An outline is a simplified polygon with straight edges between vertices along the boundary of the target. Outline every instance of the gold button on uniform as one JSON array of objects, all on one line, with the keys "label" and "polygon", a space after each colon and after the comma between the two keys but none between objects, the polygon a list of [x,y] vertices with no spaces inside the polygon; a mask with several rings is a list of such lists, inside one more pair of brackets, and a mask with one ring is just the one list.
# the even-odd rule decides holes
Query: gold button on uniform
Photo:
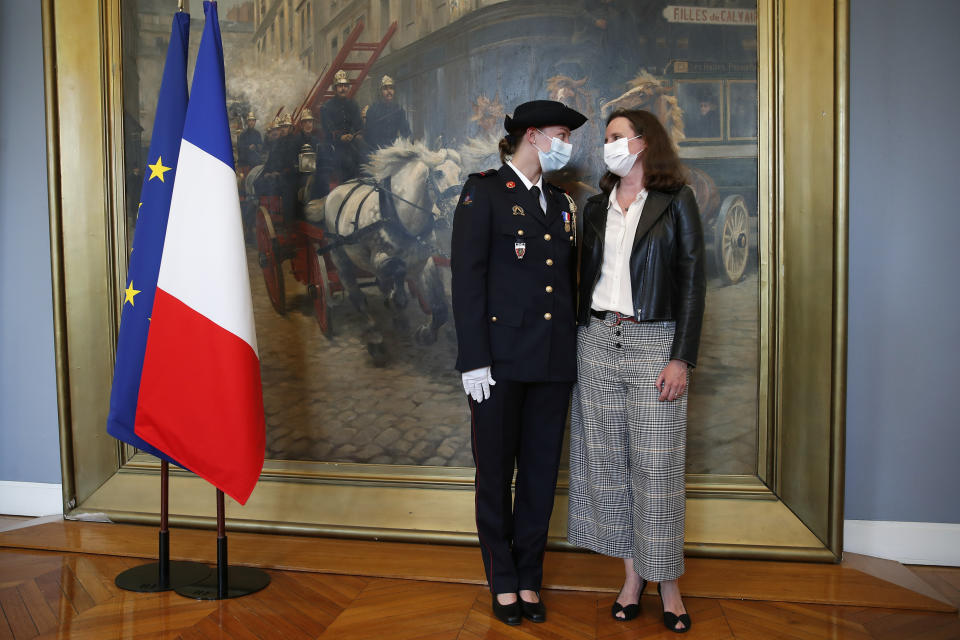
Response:
[{"label": "gold button on uniform", "polygon": [[548,312],[544,314],[544,318],[547,320],[551,320],[552,318],[552,314]]},{"label": "gold button on uniform", "polygon": [[546,265],[548,266],[552,266],[554,263],[554,261],[553,260],[548,258],[546,261]]},{"label": "gold button on uniform", "polygon": [[549,285],[545,287],[545,291],[548,293],[552,293],[553,291],[553,287]]},{"label": "gold button on uniform", "polygon": [[492,316],[491,321],[493,322],[497,322],[497,318],[496,316]]},{"label": "gold button on uniform", "polygon": [[544,239],[546,241],[550,241],[552,238],[553,237],[549,234],[545,234]]},{"label": "gold button on uniform", "polygon": [[521,229],[517,230],[517,236],[522,236],[524,235],[524,231]]}]

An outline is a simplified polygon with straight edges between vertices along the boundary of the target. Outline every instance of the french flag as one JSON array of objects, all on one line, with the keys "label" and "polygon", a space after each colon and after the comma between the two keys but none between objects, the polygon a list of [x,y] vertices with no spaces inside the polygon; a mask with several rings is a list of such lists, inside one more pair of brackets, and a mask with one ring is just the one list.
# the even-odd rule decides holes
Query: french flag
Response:
[{"label": "french flag", "polygon": [[144,361],[135,422],[135,433],[244,505],[252,492],[264,464],[265,430],[259,362],[226,102],[222,45],[215,2],[204,1],[205,25],[201,40],[185,120]]}]

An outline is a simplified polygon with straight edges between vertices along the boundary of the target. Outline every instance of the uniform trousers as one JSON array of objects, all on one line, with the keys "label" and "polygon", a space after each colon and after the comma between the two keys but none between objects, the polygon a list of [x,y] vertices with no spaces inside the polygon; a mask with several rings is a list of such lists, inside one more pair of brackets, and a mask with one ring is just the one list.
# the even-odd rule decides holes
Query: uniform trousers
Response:
[{"label": "uniform trousers", "polygon": [[654,382],[669,361],[675,324],[671,322],[622,323],[617,327],[591,316],[591,323],[578,329],[578,382],[572,393],[568,538],[571,543],[610,556],[633,559],[635,571],[644,579],[660,582],[676,579],[684,572],[685,471],[687,392],[675,401],[661,401]]},{"label": "uniform trousers", "polygon": [[[479,541],[488,583],[493,593],[509,593],[527,589],[539,592],[542,580],[542,565],[554,495],[572,382],[523,382],[499,380],[491,389],[491,397],[478,404],[470,398],[472,447],[476,467],[475,484],[476,518]],[[514,499],[510,496],[515,464],[517,469]]]}]

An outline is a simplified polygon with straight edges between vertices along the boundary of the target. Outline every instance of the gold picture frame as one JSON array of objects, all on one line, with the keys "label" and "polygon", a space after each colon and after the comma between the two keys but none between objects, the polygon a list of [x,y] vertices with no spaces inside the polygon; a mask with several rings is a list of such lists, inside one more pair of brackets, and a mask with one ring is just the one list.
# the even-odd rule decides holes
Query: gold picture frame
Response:
[{"label": "gold picture frame", "polygon": [[[687,552],[699,555],[835,561],[842,550],[842,521],[846,340],[848,103],[848,0],[759,0],[758,5],[759,96],[760,324],[760,421],[756,475],[688,477]],[[50,217],[64,505],[66,517],[155,524],[159,515],[158,463],[109,437],[105,430],[121,295],[126,261],[123,164],[123,78],[120,0],[43,1],[43,16]],[[246,507],[229,503],[227,513],[232,529],[471,544],[475,542],[471,469],[267,461],[260,484]],[[213,489],[205,481],[184,472],[171,473],[171,521],[174,525],[213,526]],[[565,481],[561,478],[550,535],[553,546],[565,545]]]}]

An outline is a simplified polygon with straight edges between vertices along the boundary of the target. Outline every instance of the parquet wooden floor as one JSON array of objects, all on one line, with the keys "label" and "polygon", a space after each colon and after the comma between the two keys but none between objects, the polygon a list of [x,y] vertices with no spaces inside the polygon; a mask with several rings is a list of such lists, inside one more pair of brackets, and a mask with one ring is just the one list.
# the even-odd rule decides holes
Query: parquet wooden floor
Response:
[{"label": "parquet wooden floor", "polygon": [[[343,639],[356,640],[468,640],[491,639],[616,640],[677,637],[662,628],[657,596],[643,596],[641,617],[628,623],[616,622],[609,615],[612,594],[576,591],[546,591],[543,595],[549,611],[547,623],[505,627],[491,616],[489,592],[479,585],[271,570],[272,583],[267,589],[247,597],[217,603],[187,600],[173,593],[143,594],[121,591],[112,584],[116,574],[144,561],[126,557],[0,548],[0,640],[68,638],[74,640],[123,638],[273,640]],[[922,639],[960,639],[960,619],[957,614],[894,609],[687,597],[685,601],[694,623],[686,638],[759,640],[828,638],[901,640]],[[959,573],[931,568],[927,573],[942,581],[943,590],[957,589]]]}]

